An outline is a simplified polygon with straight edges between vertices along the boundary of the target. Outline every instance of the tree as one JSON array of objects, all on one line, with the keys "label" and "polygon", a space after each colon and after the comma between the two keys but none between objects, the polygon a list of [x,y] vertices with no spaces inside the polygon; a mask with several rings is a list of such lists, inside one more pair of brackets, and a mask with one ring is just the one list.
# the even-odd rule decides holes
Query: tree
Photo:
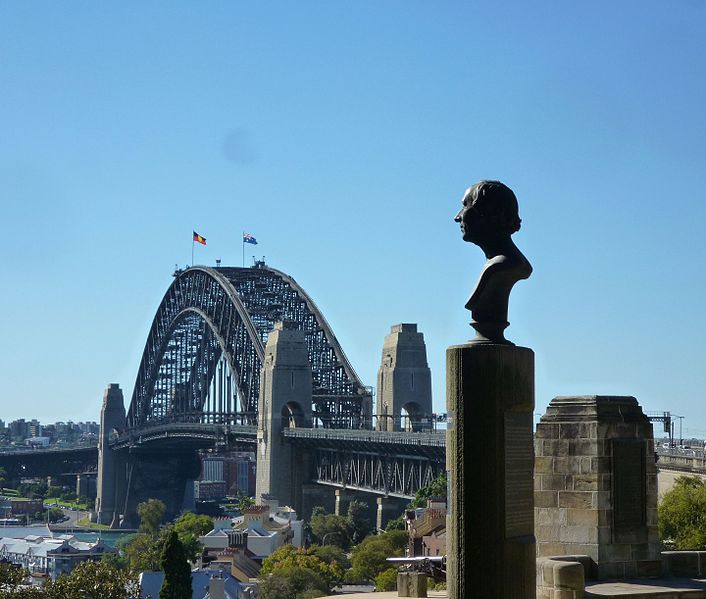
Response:
[{"label": "tree", "polygon": [[188,560],[195,561],[202,548],[198,538],[214,529],[214,523],[211,517],[204,515],[195,514],[191,512],[186,512],[175,523],[173,528],[177,533],[179,539],[183,546]]},{"label": "tree", "polygon": [[309,547],[310,553],[328,564],[332,565],[335,564],[344,571],[348,570],[350,567],[350,561],[344,550],[335,545],[327,545],[323,546],[313,545]]},{"label": "tree", "polygon": [[48,582],[44,590],[44,594],[39,596],[48,599],[129,599],[141,596],[141,590],[137,578],[127,572],[116,569],[104,562],[85,561],[76,566],[70,575],[62,575],[54,582]]},{"label": "tree", "polygon": [[358,544],[371,530],[371,523],[366,513],[368,508],[365,503],[355,499],[350,501],[347,514],[348,527],[350,531],[352,544]]},{"label": "tree", "polygon": [[386,525],[385,529],[386,531],[399,530],[405,530],[405,517],[406,516],[402,515],[394,519],[389,520]]},{"label": "tree", "polygon": [[155,499],[150,499],[137,505],[137,512],[140,518],[139,532],[152,535],[156,535],[159,531],[159,527],[166,511],[166,506],[161,500]]},{"label": "tree", "polygon": [[375,591],[392,591],[397,590],[397,570],[394,568],[389,568],[384,570],[375,577]]},{"label": "tree", "polygon": [[349,522],[347,518],[333,514],[328,514],[322,511],[316,511],[316,513],[312,512],[310,523],[311,532],[315,542],[322,544],[328,543],[335,544],[344,549],[349,549],[351,542],[351,531]]},{"label": "tree", "polygon": [[317,574],[307,568],[288,566],[280,569],[258,582],[258,599],[311,599],[326,596],[330,592]]},{"label": "tree", "polygon": [[389,557],[402,556],[408,543],[408,534],[403,531],[391,531],[376,535],[372,535],[365,538],[360,544],[353,548],[351,559],[352,567],[347,579],[354,582],[371,581],[384,570],[389,568],[389,563],[385,561]]},{"label": "tree", "polygon": [[182,545],[175,530],[171,529],[168,533],[161,556],[161,568],[164,573],[164,581],[159,593],[159,599],[184,599],[192,596],[192,578],[190,568]]},{"label": "tree", "polygon": [[428,498],[439,496],[443,497],[447,497],[447,479],[446,474],[441,474],[441,475],[420,489],[415,494],[415,498],[410,503],[409,508],[426,507]]},{"label": "tree", "polygon": [[255,499],[239,491],[237,497],[236,504],[238,508],[241,513],[247,508],[255,505]]},{"label": "tree", "polygon": [[678,550],[701,550],[706,549],[706,483],[698,477],[680,476],[675,481],[674,487],[665,494],[658,507],[658,518],[660,537],[667,544],[672,544]]},{"label": "tree", "polygon": [[[343,581],[344,571],[340,564],[333,558],[330,563],[318,557],[313,549],[296,548],[288,544],[279,548],[264,560],[260,573],[260,578],[264,579],[271,574],[281,573],[285,569],[302,570],[307,570],[317,575],[318,583],[311,587],[323,591],[327,594]],[[300,588],[297,592],[307,589]]]},{"label": "tree", "polygon": [[159,536],[150,535],[143,533],[139,533],[132,536],[119,547],[124,553],[130,570],[134,572],[149,571],[156,571],[160,570],[160,558],[164,542],[163,537]]}]

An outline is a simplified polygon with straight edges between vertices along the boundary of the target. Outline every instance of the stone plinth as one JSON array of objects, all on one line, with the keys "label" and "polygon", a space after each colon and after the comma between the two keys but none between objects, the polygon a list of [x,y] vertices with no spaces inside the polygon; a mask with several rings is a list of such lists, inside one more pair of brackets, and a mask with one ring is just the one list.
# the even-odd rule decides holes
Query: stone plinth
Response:
[{"label": "stone plinth", "polygon": [[415,572],[398,572],[397,577],[397,583],[398,597],[402,597],[427,598],[427,576],[425,573]]},{"label": "stone plinth", "polygon": [[581,554],[590,556],[596,565],[594,575],[601,579],[658,576],[661,572],[660,550],[657,528],[657,477],[652,426],[634,397],[608,396],[582,396],[554,398],[537,427],[535,438],[535,532],[539,557]]},{"label": "stone plinth", "polygon": [[447,434],[447,467],[449,479],[447,530],[447,565],[448,595],[450,599],[534,599],[536,578],[532,480],[533,461],[534,353],[527,348],[495,344],[470,344],[448,348],[447,353],[447,408],[449,419]]}]

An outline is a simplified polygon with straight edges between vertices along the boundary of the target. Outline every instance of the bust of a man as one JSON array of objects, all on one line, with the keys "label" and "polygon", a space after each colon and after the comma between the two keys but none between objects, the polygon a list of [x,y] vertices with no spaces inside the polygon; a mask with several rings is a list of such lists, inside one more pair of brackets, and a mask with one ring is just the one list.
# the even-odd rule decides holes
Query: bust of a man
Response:
[{"label": "bust of a man", "polygon": [[462,199],[463,206],[454,219],[461,227],[464,241],[472,242],[481,248],[487,259],[478,281],[465,306],[472,314],[471,326],[477,331],[472,343],[512,344],[504,336],[504,329],[510,324],[507,320],[509,293],[518,280],[527,279],[533,271],[529,262],[512,241],[511,235],[520,229],[521,221],[516,197],[512,190],[499,181],[483,180],[469,188]]}]

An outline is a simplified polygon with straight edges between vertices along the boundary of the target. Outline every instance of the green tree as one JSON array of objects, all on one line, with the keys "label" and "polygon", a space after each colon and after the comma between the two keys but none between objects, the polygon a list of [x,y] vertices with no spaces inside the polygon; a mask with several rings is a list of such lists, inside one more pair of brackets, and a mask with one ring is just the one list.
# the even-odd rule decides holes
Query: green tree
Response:
[{"label": "green tree", "polygon": [[399,530],[405,530],[405,517],[406,516],[402,515],[394,519],[388,521],[385,528],[386,531]]},{"label": "green tree", "polygon": [[665,494],[658,507],[658,518],[660,538],[667,544],[671,544],[678,550],[701,550],[706,549],[706,483],[699,477],[681,476],[676,479],[673,488]]},{"label": "green tree", "polygon": [[371,535],[365,538],[360,544],[353,548],[351,558],[351,569],[347,579],[353,582],[371,581],[384,570],[389,568],[389,563],[385,561],[389,557],[397,557],[402,556],[408,543],[408,534],[404,531],[391,531],[376,535]]},{"label": "green tree", "polygon": [[410,503],[409,508],[426,507],[428,498],[439,496],[443,497],[447,497],[447,479],[446,474],[441,474],[441,475],[420,489],[415,494],[415,498]]},{"label": "green tree", "polygon": [[350,561],[345,551],[336,545],[327,545],[323,546],[313,545],[309,547],[310,553],[330,565],[336,564],[338,566],[344,571],[350,569]]},{"label": "green tree", "polygon": [[139,532],[152,535],[156,535],[158,532],[166,511],[166,506],[161,500],[155,499],[150,499],[137,505],[137,512],[140,518]]},{"label": "green tree", "polygon": [[281,568],[258,581],[258,599],[311,599],[328,595],[330,591],[323,580],[313,571],[305,567],[287,566]]},{"label": "green tree", "polygon": [[326,513],[322,510],[313,511],[310,523],[310,527],[314,541],[319,544],[335,544],[344,549],[349,549],[351,542],[351,530],[349,520],[345,517]]},{"label": "green tree", "polygon": [[241,513],[247,508],[255,505],[255,499],[247,495],[246,495],[239,491],[237,497],[236,504],[238,508]]},{"label": "green tree", "polygon": [[395,568],[389,568],[384,570],[375,577],[375,590],[380,592],[385,591],[392,591],[397,590],[397,572]]},{"label": "green tree", "polygon": [[164,540],[161,536],[150,535],[143,533],[139,533],[132,536],[119,548],[124,552],[130,571],[136,572],[147,571],[156,571],[160,570],[160,558]]},{"label": "green tree", "polygon": [[[328,593],[336,586],[340,585],[343,580],[344,571],[341,565],[333,558],[330,563],[318,557],[313,549],[296,548],[288,544],[279,548],[264,560],[259,576],[264,579],[271,574],[278,573],[289,568],[310,570],[320,579],[321,583],[311,588],[321,589]],[[306,589],[298,589],[298,593]]]},{"label": "green tree", "polygon": [[355,499],[350,501],[347,513],[347,518],[351,541],[352,544],[358,544],[367,534],[371,532],[371,524],[367,514],[368,506],[363,502]]},{"label": "green tree", "polygon": [[161,567],[164,573],[164,581],[159,593],[159,599],[183,599],[190,598],[193,592],[192,587],[192,578],[190,568],[182,545],[175,530],[171,529],[168,533],[162,552],[160,561]]},{"label": "green tree", "polygon": [[0,562],[0,589],[3,589],[7,587],[12,588],[22,583],[28,572],[22,568],[6,562]]},{"label": "green tree", "polygon": [[4,491],[4,486],[6,482],[6,470],[2,467],[0,467],[0,493],[3,489]]},{"label": "green tree", "polygon": [[173,528],[176,531],[180,541],[184,547],[185,554],[190,561],[195,561],[202,548],[198,538],[214,529],[214,523],[212,518],[208,516],[187,512],[182,515],[174,524]]},{"label": "green tree", "polygon": [[54,582],[48,582],[44,589],[44,595],[39,595],[48,599],[130,599],[141,596],[141,590],[136,577],[126,572],[114,568],[104,562],[84,561],[76,566],[70,575],[62,575]]},{"label": "green tree", "polygon": [[62,509],[52,507],[48,509],[48,518],[49,522],[57,522],[64,517],[64,513]]}]

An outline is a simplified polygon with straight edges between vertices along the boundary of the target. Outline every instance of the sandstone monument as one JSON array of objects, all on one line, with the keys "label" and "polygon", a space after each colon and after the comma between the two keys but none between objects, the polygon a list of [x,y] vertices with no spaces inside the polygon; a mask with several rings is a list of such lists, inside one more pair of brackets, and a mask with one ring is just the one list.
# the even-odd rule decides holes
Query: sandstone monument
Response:
[{"label": "sandstone monument", "polygon": [[450,418],[447,436],[447,467],[449,479],[448,556],[447,570],[449,599],[535,599],[535,549],[533,499],[533,450],[534,354],[530,348],[517,347],[505,339],[509,294],[515,283],[530,276],[533,268],[512,241],[510,236],[520,228],[517,200],[510,189],[498,181],[482,181],[469,189],[463,197],[463,206],[454,219],[460,223],[464,240],[479,245],[487,260],[466,306],[471,312],[476,337],[468,343],[447,348],[447,410]]}]

